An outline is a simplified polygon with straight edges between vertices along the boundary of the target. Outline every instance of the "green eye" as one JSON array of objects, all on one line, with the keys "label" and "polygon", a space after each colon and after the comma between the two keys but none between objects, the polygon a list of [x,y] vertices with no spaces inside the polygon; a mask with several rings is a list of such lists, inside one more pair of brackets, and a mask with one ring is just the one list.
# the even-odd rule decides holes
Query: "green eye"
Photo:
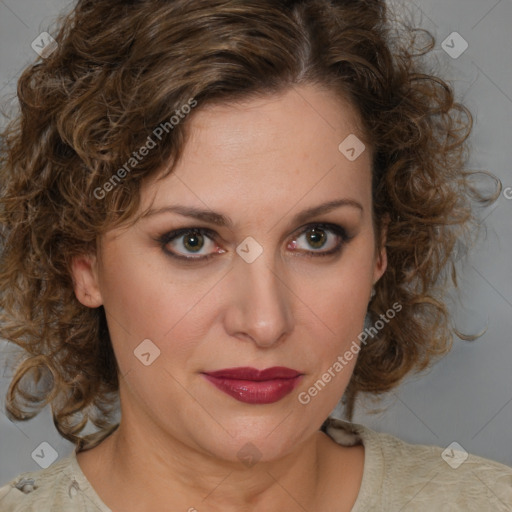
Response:
[{"label": "green eye", "polygon": [[[183,228],[166,234],[159,240],[165,252],[171,256],[179,259],[190,260],[205,260],[213,256],[216,253],[204,254],[200,254],[201,250],[209,245],[215,247],[213,231],[205,228]],[[185,254],[199,254],[199,256],[188,256]]]},{"label": "green eye", "polygon": [[307,232],[306,237],[309,244],[313,247],[317,249],[321,248],[326,242],[327,238],[326,233],[321,230],[316,229],[318,228],[313,228]]},{"label": "green eye", "polygon": [[183,244],[186,249],[194,252],[198,252],[204,245],[204,236],[200,233],[195,231],[183,237]]},{"label": "green eye", "polygon": [[[306,227],[292,243],[293,249],[299,252],[303,252],[312,257],[319,256],[328,256],[340,252],[344,243],[349,240],[345,230],[340,226],[333,224],[324,223],[320,224],[316,224]],[[304,237],[306,246],[301,248],[298,241]],[[327,246],[326,250],[318,250]],[[313,252],[309,248],[315,249]]]}]

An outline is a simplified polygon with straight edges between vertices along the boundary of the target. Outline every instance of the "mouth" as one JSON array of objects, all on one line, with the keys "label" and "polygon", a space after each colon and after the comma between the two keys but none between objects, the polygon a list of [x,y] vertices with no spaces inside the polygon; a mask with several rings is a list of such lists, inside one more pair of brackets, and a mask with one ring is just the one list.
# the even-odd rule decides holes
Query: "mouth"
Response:
[{"label": "mouth", "polygon": [[206,379],[220,390],[241,402],[252,404],[267,404],[274,403],[280,400],[290,393],[297,385],[304,375],[297,371],[283,367],[272,367],[261,371],[250,367],[240,367],[202,373]]}]

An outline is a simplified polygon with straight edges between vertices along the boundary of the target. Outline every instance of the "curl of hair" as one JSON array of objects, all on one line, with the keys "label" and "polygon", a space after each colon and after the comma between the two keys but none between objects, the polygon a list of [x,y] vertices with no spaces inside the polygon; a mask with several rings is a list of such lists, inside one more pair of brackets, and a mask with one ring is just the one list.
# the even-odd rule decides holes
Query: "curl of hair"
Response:
[{"label": "curl of hair", "polygon": [[[59,47],[23,71],[17,89],[20,111],[1,133],[0,192],[0,336],[22,348],[25,358],[16,369],[5,399],[9,417],[18,420],[30,419],[49,403],[59,434],[77,444],[85,441],[79,435],[89,420],[99,429],[97,440],[112,430],[119,388],[117,368],[103,308],[87,309],[75,297],[70,265],[73,257],[96,249],[97,238],[111,228],[136,218],[141,182],[170,162],[176,166],[187,140],[187,128],[195,112],[208,103],[230,103],[255,96],[277,94],[303,84],[316,84],[357,106],[368,145],[373,151],[373,217],[377,246],[382,242],[381,231],[386,222],[388,269],[378,283],[368,313],[375,319],[396,302],[403,309],[362,349],[346,393],[349,419],[358,392],[383,393],[398,385],[406,374],[426,368],[432,360],[449,350],[453,334],[442,293],[449,275],[456,285],[456,240],[470,241],[471,227],[476,225],[470,199],[486,200],[471,183],[471,172],[465,170],[466,142],[473,122],[469,110],[455,100],[451,86],[427,70],[424,57],[435,45],[431,33],[394,22],[384,1],[373,0],[165,0],[99,1],[81,0],[71,12],[59,17],[54,35]],[[119,181],[112,177],[146,142],[149,135],[192,98],[198,103],[195,111],[163,135],[157,146]]]}]

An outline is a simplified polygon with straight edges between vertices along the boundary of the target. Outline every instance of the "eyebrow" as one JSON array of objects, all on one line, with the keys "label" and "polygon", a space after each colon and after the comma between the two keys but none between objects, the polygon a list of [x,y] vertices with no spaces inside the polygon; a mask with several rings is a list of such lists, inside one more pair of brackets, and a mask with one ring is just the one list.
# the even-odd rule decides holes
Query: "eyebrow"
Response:
[{"label": "eyebrow", "polygon": [[[233,221],[228,217],[220,213],[209,210],[205,210],[181,205],[175,205],[154,209],[149,209],[142,217],[144,218],[165,213],[176,213],[186,217],[190,217],[219,226],[225,226],[231,229],[233,228]],[[329,212],[340,207],[350,207],[358,209],[363,213],[364,209],[360,203],[352,199],[345,198],[331,201],[312,207],[306,209],[297,214],[293,219],[294,222],[301,223],[312,217]]]}]

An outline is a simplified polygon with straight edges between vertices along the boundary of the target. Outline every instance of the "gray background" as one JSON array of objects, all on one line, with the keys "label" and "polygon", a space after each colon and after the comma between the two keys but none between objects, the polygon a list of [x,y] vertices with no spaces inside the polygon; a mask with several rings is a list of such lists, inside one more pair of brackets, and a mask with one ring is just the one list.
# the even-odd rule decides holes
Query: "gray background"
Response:
[{"label": "gray background", "polygon": [[[455,338],[453,351],[424,375],[411,377],[403,385],[376,404],[361,400],[354,420],[377,430],[390,433],[410,442],[446,446],[456,440],[466,451],[512,465],[512,373],[510,369],[512,358],[512,266],[510,257],[512,245],[512,109],[512,0],[418,0],[414,3],[407,2],[416,14],[418,22],[436,36],[436,48],[433,53],[443,76],[454,84],[458,99],[464,101],[473,113],[475,122],[472,138],[472,156],[468,166],[474,169],[487,169],[501,179],[506,190],[495,204],[481,210],[482,223],[487,227],[487,235],[462,267],[461,301],[453,301],[452,311],[458,328],[465,332],[477,332],[488,326],[486,334],[472,344]],[[37,56],[30,45],[40,33],[47,30],[54,16],[62,9],[70,7],[70,2],[63,0],[0,0],[0,95],[4,101],[13,94],[20,71]],[[41,469],[30,455],[43,442],[48,442],[62,458],[72,451],[74,445],[60,438],[54,427],[48,407],[32,421],[13,424],[4,416],[3,405],[11,370],[3,368],[3,361],[12,349],[0,341],[0,486],[21,472]],[[440,45],[455,30],[469,43],[468,49],[457,59],[450,57]],[[384,412],[371,413],[372,408],[386,408]]]}]

